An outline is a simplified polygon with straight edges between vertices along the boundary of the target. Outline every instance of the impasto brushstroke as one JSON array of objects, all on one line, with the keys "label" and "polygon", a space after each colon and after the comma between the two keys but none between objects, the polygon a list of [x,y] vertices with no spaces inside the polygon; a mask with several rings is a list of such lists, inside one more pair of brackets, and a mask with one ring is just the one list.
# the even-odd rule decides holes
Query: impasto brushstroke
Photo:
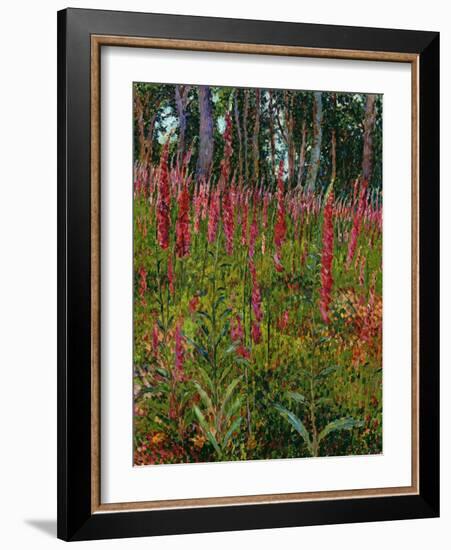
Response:
[{"label": "impasto brushstroke", "polygon": [[205,86],[137,83],[133,84],[134,159],[134,465],[375,454],[382,452],[382,95],[354,93],[232,88]]}]

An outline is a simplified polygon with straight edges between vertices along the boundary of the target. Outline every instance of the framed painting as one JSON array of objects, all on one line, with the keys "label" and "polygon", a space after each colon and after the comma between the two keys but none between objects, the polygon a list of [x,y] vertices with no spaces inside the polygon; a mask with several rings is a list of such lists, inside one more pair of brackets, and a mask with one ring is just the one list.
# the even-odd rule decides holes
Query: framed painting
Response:
[{"label": "framed painting", "polygon": [[58,537],[75,540],[430,517],[439,514],[438,269],[439,33],[73,9],[58,13],[58,194],[59,200]]}]

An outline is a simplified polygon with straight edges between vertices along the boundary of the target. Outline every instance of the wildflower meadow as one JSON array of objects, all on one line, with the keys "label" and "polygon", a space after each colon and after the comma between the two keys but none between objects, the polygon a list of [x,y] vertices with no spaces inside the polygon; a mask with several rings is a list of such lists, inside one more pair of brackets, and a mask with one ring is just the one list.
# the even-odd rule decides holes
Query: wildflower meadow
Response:
[{"label": "wildflower meadow", "polygon": [[134,148],[134,465],[378,454],[382,448],[382,97],[370,94],[137,83],[133,84]]}]

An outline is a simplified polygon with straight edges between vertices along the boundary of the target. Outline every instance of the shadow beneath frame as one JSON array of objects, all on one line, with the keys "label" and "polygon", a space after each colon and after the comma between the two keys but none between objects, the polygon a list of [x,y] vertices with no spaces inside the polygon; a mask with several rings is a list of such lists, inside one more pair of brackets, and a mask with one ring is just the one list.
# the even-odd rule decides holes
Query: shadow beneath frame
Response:
[{"label": "shadow beneath frame", "polygon": [[31,526],[45,534],[52,537],[52,538],[56,538],[57,534],[57,523],[56,519],[26,519],[25,522],[26,524]]}]

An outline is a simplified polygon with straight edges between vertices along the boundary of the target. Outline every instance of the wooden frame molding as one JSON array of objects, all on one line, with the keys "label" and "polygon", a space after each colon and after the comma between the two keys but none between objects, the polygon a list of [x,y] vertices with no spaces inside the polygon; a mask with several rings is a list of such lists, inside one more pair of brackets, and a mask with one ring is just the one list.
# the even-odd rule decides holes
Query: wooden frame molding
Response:
[{"label": "wooden frame molding", "polygon": [[[420,486],[419,439],[419,279],[420,272],[419,259],[419,87],[420,72],[419,54],[410,53],[353,50],[223,42],[102,35],[92,34],[91,39],[91,202],[91,369],[91,514],[140,510],[165,510],[173,508],[194,508],[291,502],[301,502],[409,495],[418,495]],[[412,481],[409,487],[390,487],[386,488],[277,494],[137,502],[126,502],[110,504],[101,503],[100,492],[100,276],[100,212],[101,190],[100,159],[101,150],[100,133],[100,110],[101,46],[109,46],[253,54],[323,58],[363,60],[410,63],[412,79],[412,204],[412,390]]]}]

